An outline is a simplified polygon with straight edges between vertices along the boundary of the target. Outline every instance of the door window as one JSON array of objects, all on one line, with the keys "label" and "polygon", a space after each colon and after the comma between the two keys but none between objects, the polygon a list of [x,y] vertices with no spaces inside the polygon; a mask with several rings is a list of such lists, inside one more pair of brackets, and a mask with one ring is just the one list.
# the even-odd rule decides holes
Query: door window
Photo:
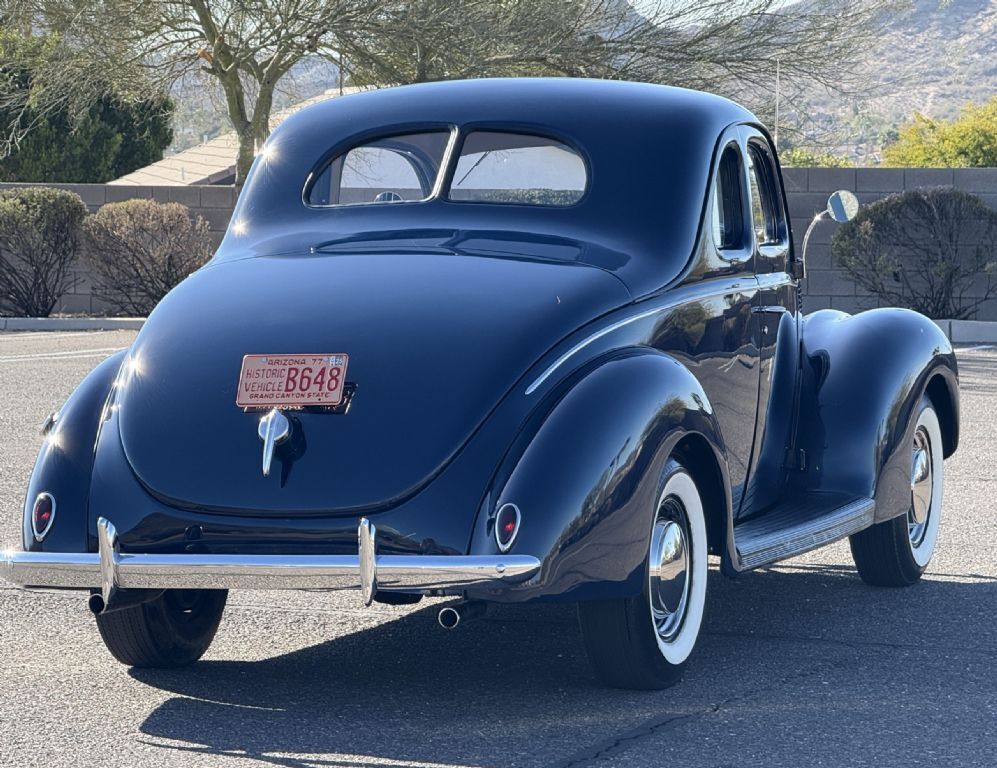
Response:
[{"label": "door window", "polygon": [[755,240],[759,246],[783,244],[786,240],[786,230],[779,188],[776,182],[775,168],[770,156],[757,140],[748,143],[749,180],[750,188],[752,218]]}]

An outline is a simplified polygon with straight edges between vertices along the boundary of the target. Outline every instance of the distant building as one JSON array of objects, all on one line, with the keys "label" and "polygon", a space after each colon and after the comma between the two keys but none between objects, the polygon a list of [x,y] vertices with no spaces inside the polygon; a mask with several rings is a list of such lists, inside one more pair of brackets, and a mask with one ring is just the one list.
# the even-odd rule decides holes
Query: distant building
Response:
[{"label": "distant building", "polygon": [[[236,159],[238,152],[238,138],[234,132],[229,132],[194,147],[177,153],[111,181],[110,185],[153,186],[230,185],[235,182]],[[340,88],[335,87],[274,114],[271,118],[271,129],[299,109],[326,99],[341,96]],[[360,88],[344,88],[341,95],[357,92]]]}]

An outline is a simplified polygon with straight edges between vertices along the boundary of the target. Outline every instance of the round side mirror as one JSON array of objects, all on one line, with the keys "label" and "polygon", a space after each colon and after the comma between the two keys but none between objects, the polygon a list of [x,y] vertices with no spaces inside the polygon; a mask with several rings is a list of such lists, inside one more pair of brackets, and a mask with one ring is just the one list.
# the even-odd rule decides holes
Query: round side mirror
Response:
[{"label": "round side mirror", "polygon": [[833,193],[829,198],[827,208],[828,215],[835,221],[841,223],[848,222],[856,216],[860,205],[858,200],[852,192],[845,190],[840,190]]}]

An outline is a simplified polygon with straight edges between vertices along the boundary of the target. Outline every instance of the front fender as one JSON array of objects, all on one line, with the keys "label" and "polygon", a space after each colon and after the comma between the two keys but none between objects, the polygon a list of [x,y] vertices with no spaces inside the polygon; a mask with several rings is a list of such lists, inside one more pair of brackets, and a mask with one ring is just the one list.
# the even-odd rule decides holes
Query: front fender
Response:
[{"label": "front fender", "polygon": [[[93,369],[76,388],[60,409],[57,420],[46,436],[33,469],[24,505],[22,529],[23,547],[28,551],[87,552],[87,505],[96,443],[102,410],[126,352],[123,350],[110,356]],[[30,518],[34,498],[42,491],[50,492],[56,501],[56,511],[52,526],[43,542],[34,541]]]},{"label": "front fender", "polygon": [[540,409],[539,425],[528,431],[526,448],[514,449],[477,519],[470,549],[471,553],[496,553],[493,529],[494,513],[506,503],[515,503],[521,511],[522,525],[509,553],[531,554],[542,560],[540,575],[522,588],[488,596],[492,599],[518,601],[543,597],[577,600],[620,597],[638,594],[664,464],[679,440],[693,433],[708,440],[726,477],[726,456],[718,424],[706,395],[693,374],[673,358],[650,348],[638,348],[598,360],[563,384],[551,397],[552,405]]},{"label": "front fender", "polygon": [[805,360],[800,422],[801,442],[808,454],[807,483],[812,487],[875,499],[877,522],[906,513],[910,503],[910,452],[916,409],[926,391],[933,395],[946,437],[945,456],[951,455],[957,445],[959,424],[957,362],[951,344],[935,323],[916,312],[900,309],[875,309],[852,316],[829,310],[816,312],[806,318],[802,327]]}]

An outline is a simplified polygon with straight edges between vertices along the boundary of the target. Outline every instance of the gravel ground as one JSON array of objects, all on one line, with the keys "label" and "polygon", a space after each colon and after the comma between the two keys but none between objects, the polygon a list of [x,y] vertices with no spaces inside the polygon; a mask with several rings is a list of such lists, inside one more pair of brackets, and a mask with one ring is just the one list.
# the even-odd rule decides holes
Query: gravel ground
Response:
[{"label": "gravel ground", "polygon": [[[504,609],[450,634],[437,629],[433,606],[360,608],[357,595],[234,593],[214,645],[202,662],[182,672],[129,671],[106,653],[81,595],[31,595],[0,585],[0,766],[430,766],[801,766],[993,766],[997,757],[997,524],[990,505],[997,490],[993,435],[997,430],[997,350],[962,350],[963,434],[960,452],[946,464],[945,515],[936,557],[922,583],[908,590],[875,590],[860,583],[844,543],[730,581],[711,570],[706,625],[691,667],[681,685],[659,694],[603,690],[590,678],[572,611],[561,607]],[[0,334],[0,381],[8,406],[0,411],[0,546],[17,546],[22,495],[40,440],[36,427],[100,358],[131,342],[131,332]]]}]

